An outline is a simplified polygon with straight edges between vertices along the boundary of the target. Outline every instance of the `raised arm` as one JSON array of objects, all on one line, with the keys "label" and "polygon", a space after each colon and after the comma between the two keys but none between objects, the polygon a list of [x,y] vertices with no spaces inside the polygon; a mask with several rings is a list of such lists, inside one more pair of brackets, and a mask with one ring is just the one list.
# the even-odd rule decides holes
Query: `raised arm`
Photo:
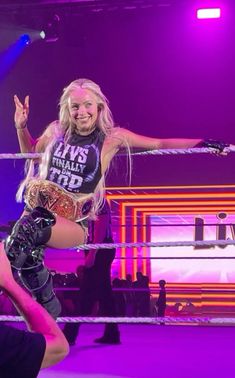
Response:
[{"label": "raised arm", "polygon": [[21,153],[38,152],[43,152],[47,144],[48,140],[48,133],[44,133],[41,137],[37,139],[33,139],[28,129],[27,125],[29,113],[29,96],[25,97],[24,103],[23,104],[15,94],[14,98],[15,106],[15,114],[14,116],[15,126],[17,133]]},{"label": "raised arm", "polygon": [[2,242],[0,245],[0,287],[8,296],[25,319],[29,330],[43,335],[46,341],[46,349],[41,367],[48,367],[62,360],[69,352],[69,347],[66,338],[55,321],[43,307],[38,303],[15,282],[11,270],[10,264],[4,250]]},{"label": "raised arm", "polygon": [[25,96],[24,104],[20,102],[19,98],[15,95],[14,97],[15,107],[15,113],[14,117],[15,125],[17,132],[18,139],[20,147],[20,151],[23,153],[29,152],[33,152],[36,142],[32,137],[28,130],[27,125],[28,118],[29,114],[29,96]]}]

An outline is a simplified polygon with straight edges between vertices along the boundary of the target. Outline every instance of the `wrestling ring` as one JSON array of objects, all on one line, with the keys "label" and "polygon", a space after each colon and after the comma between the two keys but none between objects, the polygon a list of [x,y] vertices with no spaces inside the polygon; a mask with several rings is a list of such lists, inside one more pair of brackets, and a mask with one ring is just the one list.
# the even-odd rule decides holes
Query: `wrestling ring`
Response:
[{"label": "wrestling ring", "polygon": [[[76,346],[72,348],[69,357],[56,366],[40,372],[39,378],[48,378],[54,376],[76,378],[138,378],[157,377],[161,375],[165,377],[186,377],[195,378],[199,376],[205,378],[223,376],[227,378],[233,378],[233,358],[235,330],[235,317],[225,316],[194,316],[136,317],[74,317],[64,316],[57,319],[58,323],[84,323],[78,338]],[[216,256],[211,254],[196,256],[163,255],[157,256],[147,256],[146,248],[168,248],[179,247],[208,248],[221,247],[222,251],[227,246],[235,246],[235,240],[229,238],[223,239],[200,240],[194,241],[185,240],[165,241],[125,241],[109,244],[104,243],[80,245],[75,250],[106,249],[116,248],[122,251],[117,258],[123,263],[127,260],[136,260],[136,269],[138,260],[196,260],[231,260],[231,264],[235,257],[225,253]],[[120,324],[122,344],[118,346],[106,345],[94,345],[92,340],[103,332],[103,323],[116,323]],[[169,154],[214,153],[212,148],[192,148],[191,149],[169,150],[161,150],[142,152],[138,154]],[[19,159],[38,158],[41,154],[0,154],[0,159]],[[18,323],[20,328],[23,320],[20,316],[0,315],[0,321],[10,323]],[[129,253],[125,255],[125,249],[136,250],[134,254]],[[235,301],[235,291],[231,289],[231,295]],[[234,152],[235,149],[226,148],[227,152]],[[164,325],[164,327],[156,327],[156,325]]]}]

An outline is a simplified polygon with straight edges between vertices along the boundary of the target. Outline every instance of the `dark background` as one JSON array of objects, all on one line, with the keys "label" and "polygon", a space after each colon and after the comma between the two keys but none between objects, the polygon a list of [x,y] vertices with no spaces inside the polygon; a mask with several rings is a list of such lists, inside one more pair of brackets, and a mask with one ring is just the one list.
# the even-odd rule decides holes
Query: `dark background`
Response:
[{"label": "dark background", "polygon": [[[212,138],[226,141],[235,144],[234,126],[235,114],[235,3],[230,1],[208,2],[222,7],[222,18],[218,20],[195,20],[195,9],[201,2],[191,0],[183,1],[109,1],[70,2],[56,1],[7,2],[0,1],[0,56],[2,61],[9,51],[9,47],[24,30],[33,29],[41,30],[55,14],[59,16],[59,38],[55,43],[49,43],[41,40],[30,44],[10,67],[4,67],[0,62],[0,125],[1,129],[0,152],[20,152],[13,121],[14,109],[13,97],[15,93],[23,100],[25,95],[30,94],[30,110],[29,129],[34,137],[39,136],[48,123],[57,118],[58,110],[58,102],[63,88],[71,81],[80,77],[87,77],[98,83],[110,101],[115,120],[119,125],[141,134],[163,138],[173,137],[196,138]],[[134,157],[132,179],[134,185],[234,184],[234,153],[224,158],[206,155]],[[16,218],[20,213],[23,206],[15,203],[16,188],[23,176],[23,161],[4,160],[0,161],[0,222]],[[118,158],[108,180],[108,185],[128,185],[126,174],[127,165],[126,158]]]}]

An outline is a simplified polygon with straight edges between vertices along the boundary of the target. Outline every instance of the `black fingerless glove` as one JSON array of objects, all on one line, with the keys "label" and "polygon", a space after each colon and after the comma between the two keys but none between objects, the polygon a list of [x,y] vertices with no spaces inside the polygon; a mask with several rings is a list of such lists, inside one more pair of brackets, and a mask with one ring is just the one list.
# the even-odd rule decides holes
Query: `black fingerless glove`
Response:
[{"label": "black fingerless glove", "polygon": [[200,147],[213,148],[218,150],[222,153],[225,148],[230,146],[229,144],[221,141],[211,140],[213,139],[206,139],[208,140],[204,140],[198,143],[195,147]]}]

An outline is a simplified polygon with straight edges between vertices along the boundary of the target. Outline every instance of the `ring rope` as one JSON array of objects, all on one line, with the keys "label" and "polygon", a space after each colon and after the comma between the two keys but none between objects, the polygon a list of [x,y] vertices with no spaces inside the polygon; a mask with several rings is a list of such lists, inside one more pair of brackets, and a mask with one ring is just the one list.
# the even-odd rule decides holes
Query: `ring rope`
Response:
[{"label": "ring rope", "polygon": [[235,255],[233,256],[174,256],[153,256],[147,256],[127,257],[115,257],[115,260],[129,260],[127,259],[134,260],[140,260],[138,259],[145,260],[233,260],[235,259]]},{"label": "ring rope", "polygon": [[[197,148],[193,147],[195,148],[175,149],[164,149],[152,150],[137,152],[132,153],[130,154],[136,156],[145,155],[161,155],[180,154],[192,154],[211,153],[216,153],[218,150],[214,148]],[[223,152],[227,153],[231,152],[235,152],[235,147],[227,147],[223,149]]]},{"label": "ring rope", "polygon": [[[136,156],[141,155],[154,155],[185,154],[190,154],[211,153],[216,153],[218,150],[214,148],[183,148],[181,149],[160,149],[147,151],[135,152],[134,152],[130,154]],[[0,155],[0,159],[30,159],[39,158],[44,154],[40,153],[3,153],[1,154]],[[227,153],[231,152],[235,152],[235,147],[227,147],[223,149],[223,152]]]},{"label": "ring rope", "polygon": [[235,240],[234,240],[228,239],[230,240],[219,240],[197,241],[183,241],[155,242],[132,242],[126,243],[128,242],[118,243],[104,243],[86,244],[82,244],[72,249],[80,249],[84,250],[97,249],[106,249],[121,248],[125,248],[152,247],[166,247],[189,246],[208,246],[206,247],[220,246],[235,245]]},{"label": "ring rope", "polygon": [[[196,323],[200,324],[204,323],[209,324],[235,324],[235,318],[221,318],[199,317],[173,317],[168,316],[164,317],[58,317],[56,321],[59,323],[95,323],[93,324],[102,323],[108,323],[131,324],[157,324],[166,323],[170,324],[175,323]],[[20,316],[0,315],[0,321],[7,322],[23,322],[24,318]]]},{"label": "ring rope", "polygon": [[40,158],[42,155],[42,153],[1,153],[0,155],[0,159],[29,159]]},{"label": "ring rope", "polygon": [[[195,223],[188,223],[174,224],[166,223],[164,224],[151,224],[151,227],[195,227]],[[141,224],[113,224],[112,227],[118,227],[116,228],[123,227],[125,228],[130,227],[137,227],[141,228],[145,227],[149,227],[149,225],[148,223],[145,223]],[[200,224],[200,227],[207,227],[214,226],[218,226],[218,223],[205,223],[201,226]],[[234,226],[234,223],[223,223],[223,225],[228,226]]]}]

